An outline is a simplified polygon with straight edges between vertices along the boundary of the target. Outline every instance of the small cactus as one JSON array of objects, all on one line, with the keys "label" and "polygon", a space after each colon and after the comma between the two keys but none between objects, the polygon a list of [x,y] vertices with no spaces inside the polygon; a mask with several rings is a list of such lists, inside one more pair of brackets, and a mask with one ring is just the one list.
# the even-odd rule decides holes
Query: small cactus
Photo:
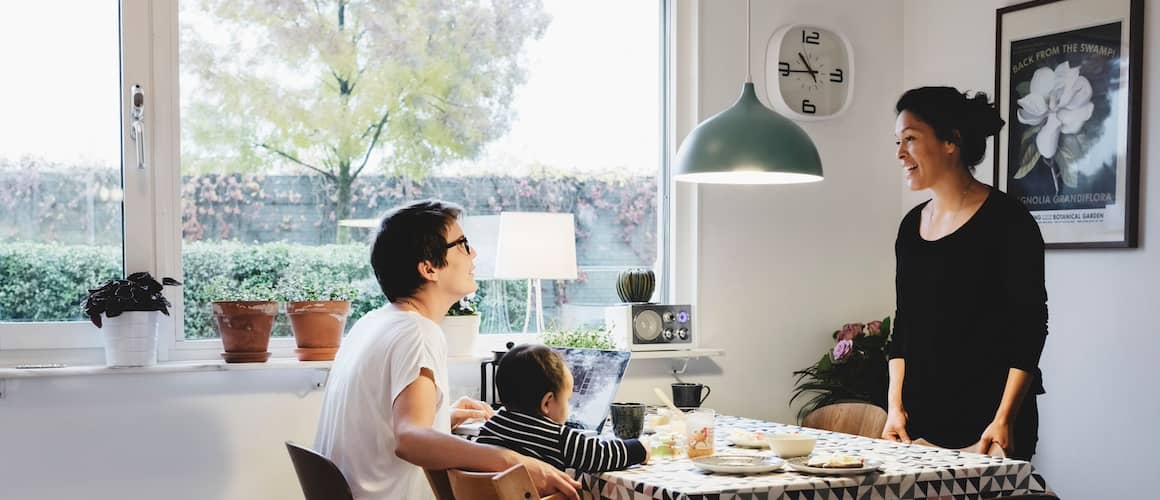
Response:
[{"label": "small cactus", "polygon": [[618,274],[617,281],[617,294],[621,301],[626,302],[648,302],[652,296],[655,286],[655,277],[654,273],[651,269],[639,268],[623,270]]}]

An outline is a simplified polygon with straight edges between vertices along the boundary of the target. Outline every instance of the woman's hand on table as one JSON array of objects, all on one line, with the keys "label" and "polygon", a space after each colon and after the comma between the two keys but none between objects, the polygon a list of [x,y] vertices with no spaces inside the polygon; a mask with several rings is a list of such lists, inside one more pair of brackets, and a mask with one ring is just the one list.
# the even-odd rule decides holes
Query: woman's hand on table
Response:
[{"label": "woman's hand on table", "polygon": [[490,418],[494,415],[494,411],[489,404],[463,396],[453,404],[451,410],[451,428],[453,429],[466,422],[472,420],[486,420]]},{"label": "woman's hand on table", "polygon": [[1013,441],[1012,428],[1008,423],[997,419],[992,421],[983,432],[980,439],[979,453],[987,454],[991,448],[993,443],[1001,447],[1005,453],[1010,451],[1010,446]]},{"label": "woman's hand on table", "polygon": [[902,407],[897,408],[893,408],[888,411],[888,416],[882,432],[882,438],[888,440],[898,442],[911,443],[911,439],[907,433],[906,426],[908,419],[908,414]]}]

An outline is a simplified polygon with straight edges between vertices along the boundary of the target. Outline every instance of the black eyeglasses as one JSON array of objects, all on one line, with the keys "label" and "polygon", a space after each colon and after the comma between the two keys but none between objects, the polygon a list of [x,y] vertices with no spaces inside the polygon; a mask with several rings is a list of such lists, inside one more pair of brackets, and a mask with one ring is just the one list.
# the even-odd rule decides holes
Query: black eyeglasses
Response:
[{"label": "black eyeglasses", "polygon": [[462,245],[465,252],[470,255],[473,252],[469,244],[466,236],[461,236],[461,237],[447,244],[448,249],[454,248],[455,246]]}]

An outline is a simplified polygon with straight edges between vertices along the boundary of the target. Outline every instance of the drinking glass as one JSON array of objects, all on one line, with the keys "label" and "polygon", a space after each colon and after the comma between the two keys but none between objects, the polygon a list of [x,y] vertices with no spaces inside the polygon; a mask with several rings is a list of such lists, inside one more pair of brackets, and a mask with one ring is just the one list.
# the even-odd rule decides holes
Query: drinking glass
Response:
[{"label": "drinking glass", "polygon": [[686,451],[688,458],[712,455],[714,451],[715,435],[715,411],[711,409],[699,408],[685,414],[686,428]]}]

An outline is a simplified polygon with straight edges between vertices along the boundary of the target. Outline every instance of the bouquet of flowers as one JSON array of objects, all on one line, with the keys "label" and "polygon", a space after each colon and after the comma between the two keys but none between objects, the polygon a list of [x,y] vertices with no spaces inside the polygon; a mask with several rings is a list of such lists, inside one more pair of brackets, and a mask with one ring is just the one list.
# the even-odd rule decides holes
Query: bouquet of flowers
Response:
[{"label": "bouquet of flowers", "polygon": [[887,317],[880,321],[876,320],[868,323],[850,323],[833,332],[834,346],[810,367],[792,373],[797,377],[794,393],[790,400],[791,406],[798,397],[805,395],[811,396],[799,410],[799,420],[816,408],[839,402],[850,401],[867,402],[885,408],[889,381],[887,350],[891,332],[891,318]]}]

